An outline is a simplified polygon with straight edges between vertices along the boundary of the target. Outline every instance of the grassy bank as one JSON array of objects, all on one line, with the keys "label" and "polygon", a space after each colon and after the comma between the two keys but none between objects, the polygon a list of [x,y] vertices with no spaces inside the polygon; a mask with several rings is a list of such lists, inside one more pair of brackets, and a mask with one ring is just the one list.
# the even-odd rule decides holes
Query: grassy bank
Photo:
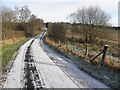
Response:
[{"label": "grassy bank", "polygon": [[27,41],[30,40],[28,38],[24,38],[19,40],[18,40],[14,42],[6,44],[7,43],[4,44],[3,42],[2,47],[2,52],[1,50],[2,54],[2,69],[4,70],[5,67],[12,57],[15,52],[19,49],[19,47]]},{"label": "grassy bank", "polygon": [[[89,61],[90,59],[85,60],[84,57],[83,52],[84,54],[84,50],[78,49],[78,51],[74,48],[75,46],[76,45],[71,45],[70,43],[54,42],[55,41],[51,40],[47,37],[45,39],[45,43],[50,46],[50,48],[54,49],[56,51],[62,55],[63,55],[69,59],[80,69],[93,77],[104,83],[112,88],[115,88],[117,90],[117,87],[118,89],[120,85],[119,80],[120,82],[119,76],[120,74],[119,67],[114,67],[117,66],[119,66],[119,64],[114,62],[115,66],[112,65],[113,66],[109,66],[113,63],[108,64],[106,61],[105,64],[101,66],[100,65],[99,63],[94,64]],[[78,52],[79,51],[81,50],[81,52]],[[101,59],[100,57],[99,59]],[[108,59],[107,61],[109,61]]]},{"label": "grassy bank", "polygon": [[[55,47],[58,47],[59,49],[64,51],[72,55],[74,55],[84,58],[85,54],[85,44],[83,44],[75,42],[63,42],[65,43],[60,42],[56,42],[47,37],[45,38],[45,42]],[[108,67],[109,66],[113,68],[120,69],[120,63],[118,59],[119,58],[115,58],[110,55],[107,55],[106,58],[105,63]],[[96,56],[103,48],[104,45],[101,45],[101,46],[93,44],[94,45],[90,44],[92,45],[90,46],[95,46],[88,49],[90,49],[87,59],[92,60],[92,58]],[[99,64],[101,61],[101,57],[103,56],[100,56],[94,60],[94,62],[95,64]],[[108,44],[110,46],[108,52],[110,52],[110,50],[116,50],[117,53],[116,47],[117,48],[117,44],[115,48],[112,49],[112,43],[111,46]],[[107,42],[101,41],[104,43],[105,43]]]}]

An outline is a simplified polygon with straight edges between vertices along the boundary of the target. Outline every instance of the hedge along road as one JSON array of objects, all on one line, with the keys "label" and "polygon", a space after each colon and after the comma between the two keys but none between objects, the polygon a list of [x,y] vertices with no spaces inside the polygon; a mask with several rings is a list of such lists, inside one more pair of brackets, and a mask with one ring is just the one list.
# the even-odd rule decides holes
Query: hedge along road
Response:
[{"label": "hedge along road", "polygon": [[27,42],[22,46],[20,48],[18,51],[19,52],[17,56],[14,61],[13,65],[10,71],[7,75],[7,78],[2,87],[5,88],[109,88],[109,87],[100,82],[93,78],[88,75],[80,70],[75,66],[71,63],[66,61],[61,55],[57,54],[48,47],[43,43],[43,37],[47,30],[46,28],[45,31],[41,34],[33,38]]}]

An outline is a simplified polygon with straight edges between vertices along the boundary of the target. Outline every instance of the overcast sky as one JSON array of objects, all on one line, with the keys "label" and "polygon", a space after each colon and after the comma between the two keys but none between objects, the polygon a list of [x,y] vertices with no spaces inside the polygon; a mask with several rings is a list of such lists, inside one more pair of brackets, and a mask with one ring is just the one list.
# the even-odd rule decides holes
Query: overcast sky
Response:
[{"label": "overcast sky", "polygon": [[16,6],[21,6],[28,5],[29,8],[33,14],[37,15],[38,18],[42,18],[44,21],[45,22],[53,22],[70,21],[67,19],[66,18],[70,13],[74,12],[78,9],[84,7],[94,6],[98,6],[102,8],[104,10],[109,14],[110,14],[111,18],[110,23],[114,26],[118,26],[118,3],[120,0],[1,0],[1,4],[6,6],[9,7],[14,8]]}]

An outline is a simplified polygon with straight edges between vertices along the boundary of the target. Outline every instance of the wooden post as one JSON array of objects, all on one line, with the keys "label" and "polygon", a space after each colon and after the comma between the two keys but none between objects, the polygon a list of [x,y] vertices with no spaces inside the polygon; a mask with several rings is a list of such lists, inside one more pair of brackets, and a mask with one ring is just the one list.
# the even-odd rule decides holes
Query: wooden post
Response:
[{"label": "wooden post", "polygon": [[86,44],[86,48],[85,55],[85,59],[86,61],[89,51],[89,46],[90,45]]},{"label": "wooden post", "polygon": [[106,53],[108,48],[108,45],[105,45],[104,48],[102,59],[102,62],[104,62],[106,57]]},{"label": "wooden post", "polygon": [[103,53],[103,51],[102,51],[91,60],[89,61],[94,61],[99,55]]},{"label": "wooden post", "polygon": [[108,45],[105,45],[103,51],[102,61],[101,62],[98,67],[99,68],[104,65],[105,57],[106,59],[106,54],[108,47]]},{"label": "wooden post", "polygon": [[59,39],[58,47],[62,46],[61,45],[60,41]]}]

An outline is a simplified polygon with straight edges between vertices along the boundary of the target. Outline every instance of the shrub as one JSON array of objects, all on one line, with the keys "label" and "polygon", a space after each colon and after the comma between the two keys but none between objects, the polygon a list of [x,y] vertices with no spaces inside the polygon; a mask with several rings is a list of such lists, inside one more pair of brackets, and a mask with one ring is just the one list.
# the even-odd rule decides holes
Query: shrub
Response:
[{"label": "shrub", "polygon": [[17,24],[15,29],[18,30],[22,31],[26,30],[26,26],[25,23],[18,23],[18,26]]},{"label": "shrub", "polygon": [[64,41],[66,36],[65,37],[66,33],[66,29],[65,31],[63,24],[56,23],[52,24],[54,23],[49,23],[48,28],[48,37],[49,37],[55,41],[60,41],[58,40],[63,41]]}]

